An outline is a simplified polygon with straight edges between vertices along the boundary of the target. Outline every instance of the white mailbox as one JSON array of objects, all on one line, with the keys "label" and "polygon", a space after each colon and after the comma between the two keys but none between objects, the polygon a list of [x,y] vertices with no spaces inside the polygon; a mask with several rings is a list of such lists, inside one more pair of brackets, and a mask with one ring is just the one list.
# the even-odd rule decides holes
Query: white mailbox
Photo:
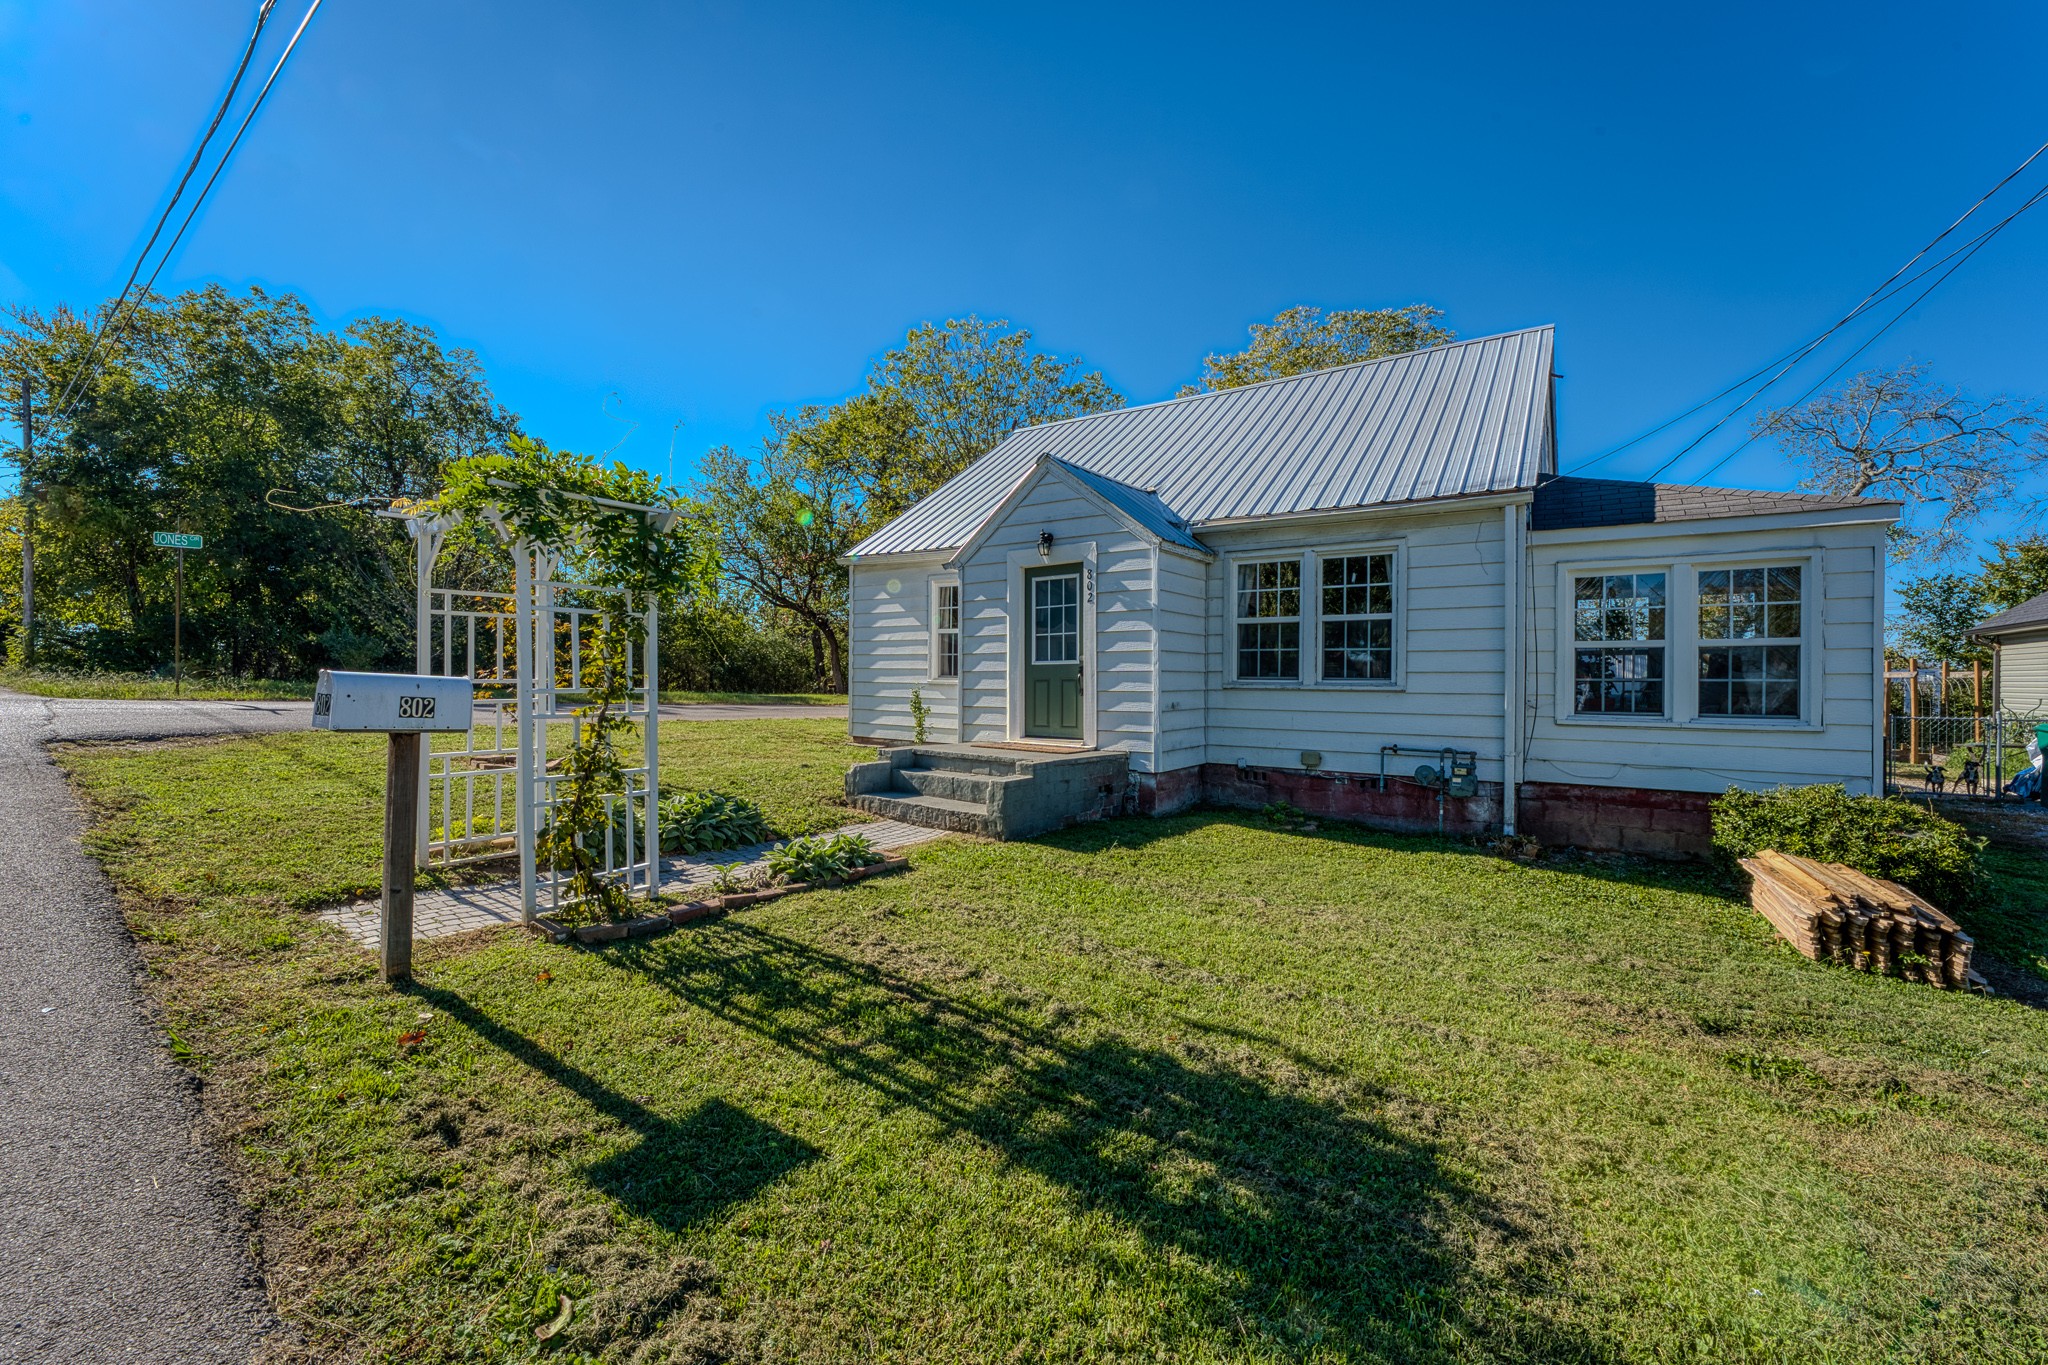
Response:
[{"label": "white mailbox", "polygon": [[393,733],[466,730],[472,725],[473,683],[469,678],[321,670],[315,691],[312,726],[333,731]]}]

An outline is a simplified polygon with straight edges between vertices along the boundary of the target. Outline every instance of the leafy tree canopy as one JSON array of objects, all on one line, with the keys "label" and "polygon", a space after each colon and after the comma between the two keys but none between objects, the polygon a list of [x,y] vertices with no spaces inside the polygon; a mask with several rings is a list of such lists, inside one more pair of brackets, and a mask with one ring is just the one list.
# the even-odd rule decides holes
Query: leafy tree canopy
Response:
[{"label": "leafy tree canopy", "polygon": [[2037,534],[2021,538],[1993,539],[1994,556],[1983,560],[1978,585],[1986,607],[1993,612],[2010,609],[2048,591],[2048,538]]},{"label": "leafy tree canopy", "polygon": [[1900,586],[1897,597],[1899,616],[1893,625],[1898,647],[1904,654],[1925,660],[1966,663],[1989,660],[1989,649],[1966,634],[1988,614],[1979,580],[1966,575],[1940,574],[1911,579]]},{"label": "leafy tree canopy", "polygon": [[[187,556],[186,650],[198,669],[264,677],[302,677],[327,662],[405,655],[411,632],[411,551],[402,531],[365,510],[438,490],[446,465],[503,443],[517,420],[494,401],[473,355],[441,345],[430,330],[398,320],[370,317],[338,330],[320,329],[299,299],[255,289],[239,294],[217,287],[141,300],[102,344],[89,376],[81,373],[95,319],[73,313],[12,310],[0,332],[0,375],[14,392],[24,375],[34,383],[38,440],[26,481],[38,508],[38,652],[49,665],[149,671],[169,664],[172,556],[150,544],[153,531],[179,529],[203,534],[207,548]],[[77,391],[65,411],[55,404],[68,383]]]},{"label": "leafy tree canopy", "polygon": [[1201,383],[1181,388],[1180,396],[1232,388],[1276,378],[1423,349],[1454,340],[1456,333],[1435,323],[1444,313],[1435,307],[1419,303],[1391,309],[1323,311],[1320,307],[1300,306],[1284,310],[1270,323],[1251,323],[1251,345],[1237,353],[1207,356]]}]

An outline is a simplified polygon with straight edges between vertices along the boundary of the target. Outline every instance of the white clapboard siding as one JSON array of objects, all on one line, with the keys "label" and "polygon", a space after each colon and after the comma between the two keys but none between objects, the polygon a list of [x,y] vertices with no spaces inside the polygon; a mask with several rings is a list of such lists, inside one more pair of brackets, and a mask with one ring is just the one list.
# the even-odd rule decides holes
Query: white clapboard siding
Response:
[{"label": "white clapboard siding", "polygon": [[[1022,600],[1022,571],[1040,564],[1088,563],[1094,568],[1095,599],[1084,611],[1084,699],[1097,748],[1128,750],[1134,770],[1150,771],[1153,759],[1154,675],[1154,544],[1130,530],[1120,518],[1064,478],[1045,478],[1012,503],[961,567],[963,614],[962,736],[968,743],[1020,740],[1022,715],[1011,706],[1012,647],[1022,650],[1026,605]],[[1054,549],[1041,560],[1036,550],[1043,531],[1054,534]]]},{"label": "white clapboard siding", "polygon": [[1165,772],[1199,765],[1206,761],[1208,713],[1208,661],[1210,650],[1208,627],[1209,580],[1215,566],[1171,552],[1163,552],[1158,556],[1159,586],[1156,612],[1160,662],[1157,771]]},{"label": "white clapboard siding", "polygon": [[[1301,766],[1301,751],[1315,750],[1327,772],[1379,772],[1382,744],[1475,751],[1482,780],[1501,781],[1502,744],[1503,513],[1497,508],[1448,508],[1424,514],[1372,515],[1318,522],[1312,530],[1284,524],[1203,533],[1220,558],[1210,567],[1206,761],[1292,768]],[[1396,586],[1398,687],[1321,684],[1287,685],[1234,683],[1234,560],[1272,553],[1327,552],[1381,545],[1398,546],[1401,568]],[[1312,676],[1319,631],[1313,617],[1315,582],[1305,582],[1304,671]],[[1388,772],[1412,772],[1424,756],[1388,758]]]},{"label": "white clapboard siding", "polygon": [[[1872,791],[1880,711],[1875,653],[1881,630],[1878,607],[1885,550],[1883,526],[1857,523],[1795,527],[1763,523],[1744,529],[1698,532],[1675,522],[1652,538],[1602,538],[1599,532],[1538,532],[1531,540],[1532,643],[1530,748],[1524,772],[1527,780],[1697,791],[1841,782],[1854,792]],[[1559,650],[1572,651],[1569,603],[1560,601],[1560,566],[1673,568],[1672,587],[1678,587],[1680,564],[1711,569],[1719,556],[1818,562],[1821,594],[1807,619],[1806,719],[1799,724],[1702,718],[1683,721],[1574,721],[1569,691],[1561,691]],[[1691,711],[1697,674],[1683,643],[1693,628],[1682,617],[1690,604],[1673,605],[1667,673],[1674,717]]]},{"label": "white clapboard siding", "polygon": [[910,741],[915,735],[911,711],[912,692],[919,691],[928,710],[926,737],[929,742],[952,742],[958,735],[959,682],[931,679],[931,581],[939,569],[935,561],[925,564],[854,565],[850,575],[849,734],[858,737]]},{"label": "white clapboard siding", "polygon": [[2048,716],[2048,631],[2006,635],[2001,641],[1998,657],[1998,699],[2003,710],[2024,715],[2033,714]]}]

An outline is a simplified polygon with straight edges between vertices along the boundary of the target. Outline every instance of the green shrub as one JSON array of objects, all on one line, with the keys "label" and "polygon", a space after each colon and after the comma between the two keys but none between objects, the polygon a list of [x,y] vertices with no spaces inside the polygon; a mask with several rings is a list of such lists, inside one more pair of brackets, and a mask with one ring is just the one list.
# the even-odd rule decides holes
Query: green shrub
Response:
[{"label": "green shrub", "polygon": [[701,791],[663,800],[659,807],[659,826],[662,849],[665,854],[691,854],[724,850],[764,842],[774,835],[762,810],[749,800],[714,791]]},{"label": "green shrub", "polygon": [[839,834],[796,839],[769,852],[765,861],[769,872],[778,880],[792,882],[815,882],[841,875],[852,869],[881,862],[884,857],[864,835]]},{"label": "green shrub", "polygon": [[1714,850],[1729,863],[1766,848],[1821,861],[1844,864],[1869,875],[1900,883],[1944,909],[1965,903],[1980,882],[1982,841],[1961,826],[1901,797],[1850,796],[1841,784],[1782,788],[1767,792],[1750,792],[1732,788],[1712,804]]}]

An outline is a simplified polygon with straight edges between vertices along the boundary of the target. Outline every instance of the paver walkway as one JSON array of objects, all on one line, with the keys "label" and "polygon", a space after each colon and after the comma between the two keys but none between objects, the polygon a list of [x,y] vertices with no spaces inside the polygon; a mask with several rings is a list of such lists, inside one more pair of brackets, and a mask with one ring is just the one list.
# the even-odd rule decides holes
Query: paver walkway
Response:
[{"label": "paver walkway", "polygon": [[[414,901],[414,938],[434,938],[497,926],[520,924],[522,917],[517,880],[506,881],[420,893]],[[717,853],[662,859],[664,889],[680,892],[711,885],[722,868],[738,874],[763,868],[766,855],[779,841]],[[894,851],[942,837],[947,832],[888,819],[844,827],[832,832],[866,836],[879,850]],[[379,902],[373,899],[348,903],[322,912],[320,918],[337,926],[365,948],[379,947]]]}]

